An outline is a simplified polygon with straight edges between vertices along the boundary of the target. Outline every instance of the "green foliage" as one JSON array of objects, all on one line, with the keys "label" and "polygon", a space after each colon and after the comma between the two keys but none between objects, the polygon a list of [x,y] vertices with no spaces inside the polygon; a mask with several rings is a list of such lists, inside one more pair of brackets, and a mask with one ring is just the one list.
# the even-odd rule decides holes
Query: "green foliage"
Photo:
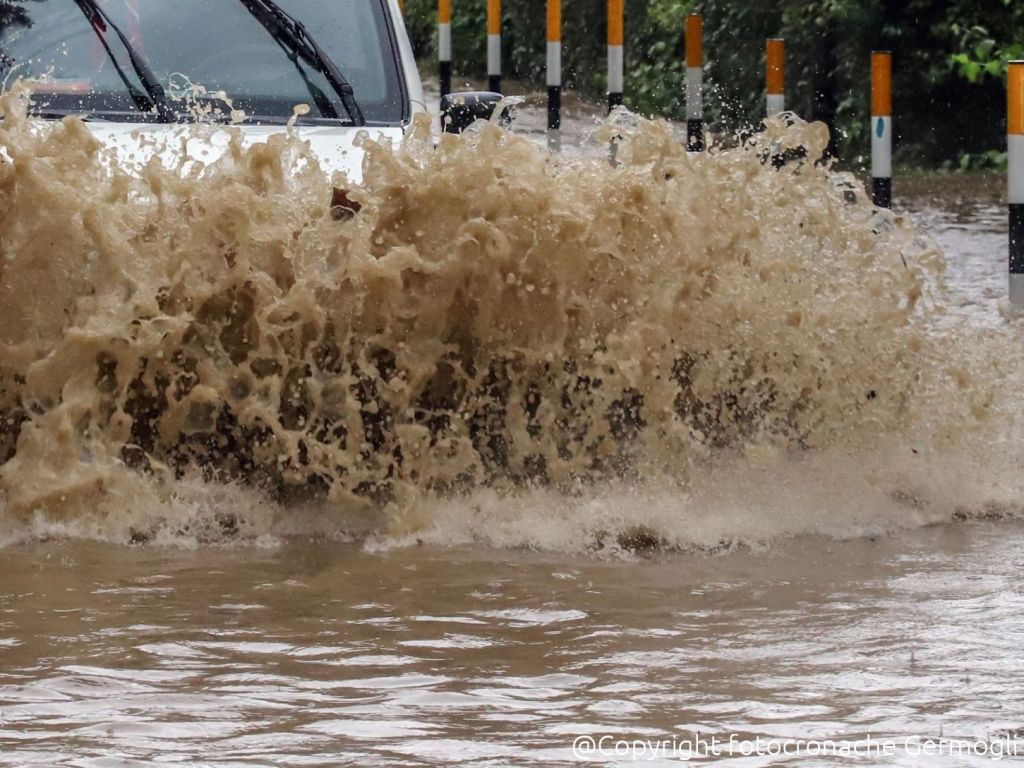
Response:
[{"label": "green foliage", "polygon": [[[983,153],[966,153],[961,156],[958,164],[956,164],[955,169],[964,171],[983,169],[994,169],[999,171],[1006,172],[1008,165],[1008,154],[1006,151],[990,150]],[[947,164],[947,167],[953,167],[952,164]]]},{"label": "green foliage", "polygon": [[1009,61],[1024,59],[1024,43],[1002,43],[993,38],[985,27],[973,26],[965,33],[962,46],[965,50],[953,55],[952,59],[959,74],[971,83],[977,83],[987,77],[1006,78]]},{"label": "green foliage", "polygon": [[[683,109],[684,48],[683,31],[685,14],[696,11],[705,15],[706,115],[715,131],[744,131],[760,122],[764,108],[764,44],[768,36],[787,39],[787,104],[802,117],[827,121],[833,133],[832,151],[844,164],[857,166],[865,162],[869,148],[870,52],[874,49],[893,50],[896,159],[907,163],[958,166],[965,155],[969,166],[997,163],[1005,141],[1004,84],[1007,60],[1024,57],[1024,2],[1018,0],[659,0],[626,0],[626,105],[642,114],[679,118]],[[605,0],[564,0],[564,84],[596,100],[605,94]],[[505,75],[541,87],[545,79],[545,0],[503,0]],[[455,75],[482,77],[485,63],[486,0],[453,0],[453,38]],[[418,55],[428,70],[436,56],[436,0],[406,0],[406,21]]]}]

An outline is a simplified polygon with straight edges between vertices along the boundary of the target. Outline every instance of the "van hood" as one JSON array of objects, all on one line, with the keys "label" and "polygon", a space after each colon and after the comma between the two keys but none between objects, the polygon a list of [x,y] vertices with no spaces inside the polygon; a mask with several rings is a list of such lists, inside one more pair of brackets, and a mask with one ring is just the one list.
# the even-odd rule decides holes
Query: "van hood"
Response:
[{"label": "van hood", "polygon": [[[192,160],[205,164],[213,162],[224,154],[234,133],[240,132],[245,146],[267,141],[270,136],[286,132],[284,126],[207,126],[89,121],[87,125],[94,136],[115,152],[119,164],[125,168],[139,167],[157,156],[165,167],[172,168],[181,163],[183,154]],[[294,128],[295,136],[307,143],[323,169],[329,174],[338,171],[345,173],[351,183],[359,183],[362,178],[363,150],[354,144],[363,135],[375,140],[389,139],[399,142],[404,132],[402,127],[369,127],[361,128],[326,126],[298,126]]]}]

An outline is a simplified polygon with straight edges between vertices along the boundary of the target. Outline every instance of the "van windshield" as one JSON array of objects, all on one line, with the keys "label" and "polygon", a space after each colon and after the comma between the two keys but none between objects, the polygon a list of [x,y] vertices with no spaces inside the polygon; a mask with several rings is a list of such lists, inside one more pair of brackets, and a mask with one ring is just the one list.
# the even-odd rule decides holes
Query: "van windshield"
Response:
[{"label": "van windshield", "polygon": [[[352,120],[326,76],[276,40],[240,0],[97,0],[107,17],[124,33],[135,50],[144,58],[173,101],[197,92],[193,86],[201,86],[209,95],[221,91],[252,120],[286,120],[298,104],[310,107],[304,121],[350,124]],[[76,0],[0,0],[0,76],[7,87],[17,78],[40,79],[33,108],[50,113],[85,113],[116,120],[154,120],[157,116],[137,96],[145,90],[121,41],[113,30],[93,26]],[[302,22],[353,88],[368,125],[398,125],[408,117],[396,45],[390,30],[389,11],[384,0],[276,0],[281,9]],[[186,113],[185,104],[172,102],[176,112]]]}]

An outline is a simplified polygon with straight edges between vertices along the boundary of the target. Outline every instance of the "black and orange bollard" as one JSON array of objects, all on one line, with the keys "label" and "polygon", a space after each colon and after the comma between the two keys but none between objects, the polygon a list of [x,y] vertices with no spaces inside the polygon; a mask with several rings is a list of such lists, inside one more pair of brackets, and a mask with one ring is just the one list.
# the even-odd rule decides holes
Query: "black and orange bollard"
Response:
[{"label": "black and orange bollard", "polygon": [[703,119],[703,49],[702,16],[694,14],[687,16],[685,26],[686,56],[686,106],[687,128],[687,150],[698,152],[705,150]]},{"label": "black and orange bollard", "polygon": [[608,112],[623,104],[624,84],[624,0],[608,0],[607,29],[607,44],[608,66],[607,80],[608,90]]},{"label": "black and orange bollard", "polygon": [[1024,60],[1015,60],[1008,63],[1008,192],[1009,214],[1009,296],[1011,306],[1024,310]]},{"label": "black and orange bollard", "polygon": [[547,0],[547,60],[546,75],[548,91],[548,104],[547,127],[549,132],[558,132],[561,127],[561,93],[562,81],[561,64],[562,42],[561,37],[562,5],[561,0]]},{"label": "black and orange bollard", "polygon": [[439,79],[440,93],[442,97],[451,93],[452,70],[451,23],[451,0],[439,0],[438,9],[438,43],[439,65]]},{"label": "black and orange bollard", "polygon": [[871,137],[872,199],[875,205],[884,208],[891,208],[892,195],[891,190],[892,164],[892,95],[891,91],[892,57],[890,52],[884,51],[872,52],[871,67]]},{"label": "black and orange bollard", "polygon": [[488,0],[487,23],[487,55],[488,89],[493,92],[501,93],[502,67],[502,35],[501,0]]},{"label": "black and orange bollard", "polygon": [[777,38],[767,40],[766,48],[766,115],[770,117],[785,111],[785,47],[784,40]]}]

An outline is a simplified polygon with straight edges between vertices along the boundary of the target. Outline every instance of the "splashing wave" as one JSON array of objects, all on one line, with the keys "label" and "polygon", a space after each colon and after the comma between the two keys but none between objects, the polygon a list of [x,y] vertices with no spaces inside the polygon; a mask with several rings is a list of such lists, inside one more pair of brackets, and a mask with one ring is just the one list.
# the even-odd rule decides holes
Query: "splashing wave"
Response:
[{"label": "splashing wave", "polygon": [[[417,123],[401,146],[366,141],[362,184],[326,176],[302,141],[287,133],[247,148],[232,127],[227,151],[215,162],[124,166],[76,119],[45,123],[26,118],[23,92],[0,97],[0,502],[4,530],[147,541],[173,532],[191,540],[255,537],[291,526],[312,508],[317,527],[340,531],[369,514],[396,538],[445,530],[447,539],[565,547],[637,534],[674,546],[737,539],[829,530],[817,501],[792,518],[793,482],[816,490],[805,498],[828,499],[835,466],[850,479],[836,505],[854,507],[881,456],[905,456],[936,471],[989,444],[1006,411],[999,394],[1016,361],[1000,331],[966,328],[943,316],[943,257],[909,223],[871,206],[855,179],[816,162],[828,142],[823,125],[778,119],[738,147],[688,155],[665,123],[621,118],[605,127],[619,136],[615,168],[604,154],[564,161],[495,125],[435,144],[426,121]],[[879,492],[904,502],[944,493],[942,482],[914,489],[899,482]],[[703,506],[701,535],[692,537],[694,499],[722,498],[733,487],[743,503]],[[571,530],[536,541],[540,523],[562,515]],[[754,477],[775,488],[761,507]],[[331,216],[341,188],[350,211]],[[983,495],[957,502],[979,509],[990,501]],[[600,504],[620,493],[645,502]]]}]

